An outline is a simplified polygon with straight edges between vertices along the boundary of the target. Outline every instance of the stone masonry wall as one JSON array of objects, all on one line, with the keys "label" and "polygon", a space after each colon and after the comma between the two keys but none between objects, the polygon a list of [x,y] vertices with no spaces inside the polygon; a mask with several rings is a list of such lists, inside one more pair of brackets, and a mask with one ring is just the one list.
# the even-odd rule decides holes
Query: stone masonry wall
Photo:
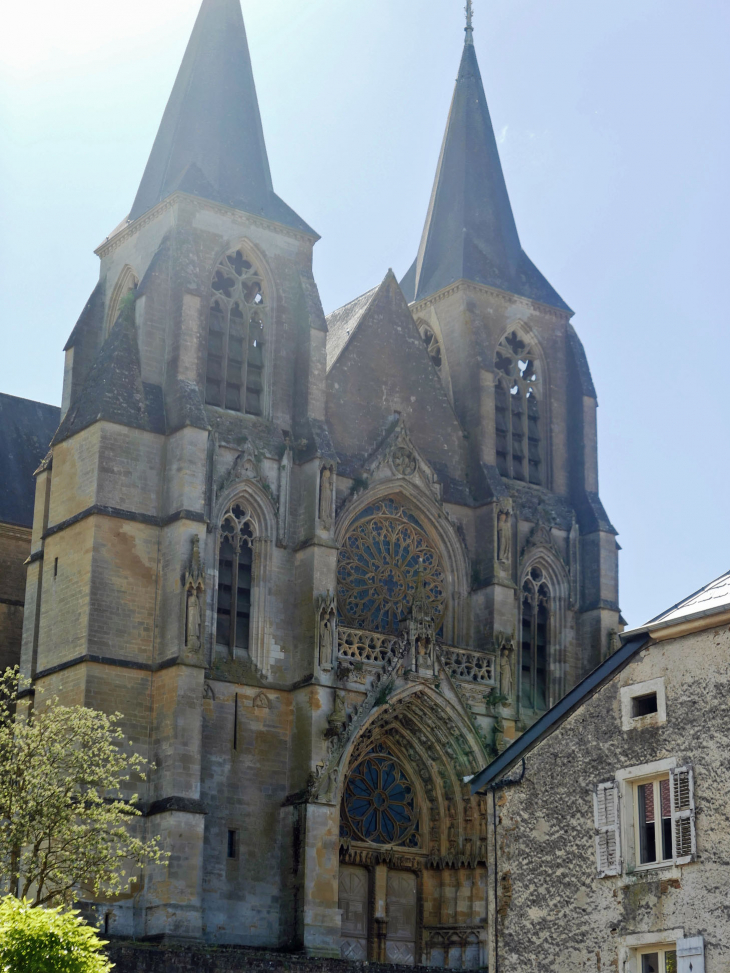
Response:
[{"label": "stone masonry wall", "polygon": [[[730,631],[723,627],[656,644],[638,654],[630,664],[528,755],[523,783],[497,792],[498,842],[497,852],[499,961],[501,973],[523,973],[528,970],[555,973],[620,969],[621,951],[629,937],[683,928],[685,936],[704,936],[706,973],[719,973],[730,968],[730,916],[727,905],[728,867],[730,856],[728,740],[730,729]],[[635,869],[626,834],[622,834],[623,875],[601,878],[597,875],[594,829],[593,794],[596,785],[616,779],[617,772],[674,757],[678,766],[693,765],[698,859],[686,865]],[[622,730],[620,688],[661,677],[665,683],[667,722]],[[490,919],[490,938],[495,926]]]}]

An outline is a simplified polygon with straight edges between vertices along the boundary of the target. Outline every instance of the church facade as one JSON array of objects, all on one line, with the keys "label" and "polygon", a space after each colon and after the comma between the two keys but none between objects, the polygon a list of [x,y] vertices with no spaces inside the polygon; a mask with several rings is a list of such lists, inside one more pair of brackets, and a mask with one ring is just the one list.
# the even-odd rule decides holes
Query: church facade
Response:
[{"label": "church facade", "polygon": [[522,250],[510,205],[476,58],[470,21],[421,244],[413,265],[400,283],[390,270],[372,290],[325,318],[311,269],[317,235],[273,190],[239,0],[204,0],[131,213],[98,248],[100,278],[67,343],[61,423],[37,475],[21,655],[24,673],[62,700],[124,713],[126,735],[156,768],[140,789],[146,833],[160,835],[171,860],[135,879],[127,896],[97,905],[113,935],[306,949],[312,955],[477,968],[486,962],[487,808],[465,783],[612,651],[619,626],[616,539],[598,495],[595,389],[568,307]]}]

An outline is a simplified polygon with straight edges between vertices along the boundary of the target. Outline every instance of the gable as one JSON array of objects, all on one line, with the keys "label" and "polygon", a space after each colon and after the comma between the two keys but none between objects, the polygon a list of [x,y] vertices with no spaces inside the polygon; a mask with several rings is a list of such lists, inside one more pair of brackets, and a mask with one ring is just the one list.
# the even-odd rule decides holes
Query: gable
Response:
[{"label": "gable", "polygon": [[364,308],[359,304],[354,315],[345,341],[338,341],[338,355],[327,375],[327,422],[344,474],[357,472],[380,440],[394,414],[398,413],[406,424],[414,444],[435,471],[463,481],[466,470],[466,442],[461,428],[395,277],[390,272]]}]

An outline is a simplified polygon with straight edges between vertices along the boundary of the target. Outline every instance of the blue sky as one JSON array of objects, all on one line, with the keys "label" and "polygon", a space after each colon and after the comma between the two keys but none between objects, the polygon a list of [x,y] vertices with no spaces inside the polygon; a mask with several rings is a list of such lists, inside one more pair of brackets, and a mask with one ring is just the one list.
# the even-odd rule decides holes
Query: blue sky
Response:
[{"label": "blue sky", "polygon": [[[598,390],[601,494],[621,538],[621,605],[630,624],[638,624],[730,567],[727,367],[730,349],[725,292],[729,275],[727,174],[730,7],[725,0],[621,0],[603,4],[576,0],[475,0],[475,41],[522,243],[532,259],[574,309]],[[0,391],[50,402],[60,402],[63,345],[99,273],[93,248],[127,215],[198,8],[198,0],[127,0],[123,6],[90,0],[42,1],[5,11],[0,51],[0,281],[3,295]],[[326,311],[372,287],[391,266],[402,276],[417,249],[463,39],[463,0],[242,0],[276,191],[321,233],[314,266]]]}]

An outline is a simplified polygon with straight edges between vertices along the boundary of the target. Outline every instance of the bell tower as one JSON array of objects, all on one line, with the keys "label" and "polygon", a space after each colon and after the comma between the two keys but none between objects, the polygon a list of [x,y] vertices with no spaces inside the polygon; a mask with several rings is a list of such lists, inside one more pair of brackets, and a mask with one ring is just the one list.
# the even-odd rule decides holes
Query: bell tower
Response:
[{"label": "bell tower", "polygon": [[[463,52],[418,254],[401,284],[413,314],[468,438],[470,478],[477,502],[477,535],[484,539],[474,563],[475,628],[495,647],[503,639],[515,641],[519,654],[517,689],[524,718],[556,700],[604,657],[619,626],[616,535],[598,497],[596,395],[583,347],[571,323],[573,312],[523,251],[510,203],[474,46],[473,11],[469,1]],[[548,592],[541,608],[538,591]],[[542,648],[549,640],[554,651]]]},{"label": "bell tower", "polygon": [[[144,894],[115,907],[116,933],[151,938],[200,939],[246,891],[248,920],[262,942],[279,942],[279,915],[270,908],[271,875],[278,875],[281,859],[278,827],[267,844],[245,827],[248,814],[278,818],[283,797],[306,784],[311,716],[316,624],[314,605],[334,571],[333,517],[336,464],[325,426],[325,322],[312,272],[312,250],[319,236],[274,192],[239,0],[204,0],[130,213],[99,247],[100,279],[67,343],[62,422],[38,477],[22,666],[27,676],[64,700],[124,713],[128,738],[157,767],[142,788],[146,824],[170,853],[169,866],[144,875]],[[205,897],[228,847],[236,847],[240,871],[229,862],[226,889]],[[302,756],[289,780],[289,724],[296,719]],[[239,791],[244,775],[270,785]],[[277,730],[271,732],[262,714],[277,711]],[[271,687],[304,685],[286,696]]]}]

